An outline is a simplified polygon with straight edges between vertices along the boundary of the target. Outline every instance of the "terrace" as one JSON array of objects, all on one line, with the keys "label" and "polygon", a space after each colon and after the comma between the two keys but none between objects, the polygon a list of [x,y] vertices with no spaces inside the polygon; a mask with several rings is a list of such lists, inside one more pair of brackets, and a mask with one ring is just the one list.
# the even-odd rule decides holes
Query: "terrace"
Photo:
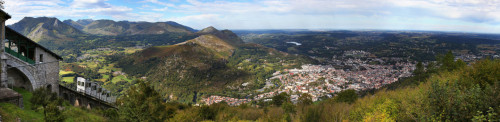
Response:
[{"label": "terrace", "polygon": [[43,62],[43,55],[40,55],[40,57],[36,57],[36,48],[40,48],[51,54],[57,58],[62,60],[62,58],[57,55],[53,53],[49,50],[40,45],[28,38],[8,27],[5,27],[5,38],[6,38],[4,42],[5,52],[21,60],[30,64],[34,64],[36,63],[36,59],[34,58],[39,58],[39,62]]}]

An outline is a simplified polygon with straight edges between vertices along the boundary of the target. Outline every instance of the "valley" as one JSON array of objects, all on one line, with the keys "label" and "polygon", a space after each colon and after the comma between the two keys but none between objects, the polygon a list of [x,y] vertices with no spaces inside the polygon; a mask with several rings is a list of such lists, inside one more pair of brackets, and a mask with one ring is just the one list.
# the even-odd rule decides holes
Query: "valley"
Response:
[{"label": "valley", "polygon": [[[63,64],[62,79],[66,79],[65,85],[71,86],[70,78],[77,74],[83,74],[91,80],[102,82],[103,86],[115,95],[120,96],[139,79],[157,82],[152,82],[154,88],[162,94],[164,100],[198,104],[211,104],[224,101],[233,105],[239,105],[243,103],[255,103],[267,101],[274,96],[283,92],[291,93],[293,100],[297,100],[301,93],[311,93],[314,101],[333,97],[336,93],[346,89],[355,89],[360,92],[380,88],[386,85],[411,76],[417,62],[422,61],[427,66],[437,55],[446,53],[448,45],[456,45],[462,43],[462,48],[453,47],[453,53],[458,59],[469,62],[487,57],[498,58],[499,44],[495,40],[479,38],[470,38],[480,40],[476,42],[461,42],[446,41],[447,38],[443,41],[437,41],[427,35],[442,35],[431,33],[411,33],[406,36],[402,32],[398,34],[397,41],[383,41],[387,38],[377,37],[384,34],[385,32],[376,32],[366,35],[367,32],[343,32],[339,35],[337,31],[302,34],[292,32],[285,34],[264,34],[257,36],[253,34],[238,33],[247,43],[228,41],[227,35],[213,27],[209,27],[193,35],[203,35],[184,42],[180,40],[164,46],[153,46],[158,44],[138,45],[133,47],[105,48],[98,48],[81,52],[79,56],[74,56],[77,62]],[[379,50],[384,47],[369,47],[375,43],[387,43],[390,50]],[[309,48],[318,47],[317,43],[312,43],[305,40],[324,40],[323,48]],[[413,49],[420,51],[402,50],[406,46],[413,46]],[[315,67],[318,69],[303,71],[303,67]],[[285,43],[286,47],[273,47],[278,43]],[[365,47],[373,51],[357,50]],[[82,70],[72,75],[65,74],[71,72]],[[325,37],[337,33],[337,37]],[[419,56],[412,55],[427,55],[428,58]],[[251,42],[269,46],[265,47]],[[359,37],[349,37],[358,34]],[[391,34],[396,32],[387,32]]]},{"label": "valley", "polygon": [[[149,81],[160,94],[165,101],[172,101],[197,104],[211,104],[223,101],[231,103],[231,99],[239,101],[236,105],[241,105],[242,101],[249,102],[269,101],[273,96],[283,92],[291,93],[293,99],[297,99],[300,94],[305,93],[311,94],[314,101],[333,97],[336,93],[346,89],[355,89],[360,92],[379,88],[403,78],[411,76],[417,62],[423,62],[427,64],[435,59],[438,54],[443,54],[450,50],[461,60],[470,62],[487,57],[497,58],[500,50],[499,42],[488,35],[475,34],[463,35],[458,41],[456,35],[452,33],[418,32],[374,31],[323,31],[319,32],[303,30],[295,31],[236,31],[236,34],[228,30],[220,31],[213,27],[208,27],[197,32],[191,28],[171,22],[161,23],[131,22],[122,21],[118,22],[107,20],[81,20],[77,21],[69,20],[62,22],[54,18],[26,18],[12,26],[28,35],[34,35],[25,28],[44,28],[53,32],[74,32],[63,37],[52,37],[53,33],[39,33],[52,38],[40,38],[38,42],[61,55],[65,60],[61,65],[60,78],[63,85],[75,89],[74,77],[81,76],[92,81],[96,81],[106,89],[111,91],[113,95],[120,96],[124,93],[139,80]],[[158,28],[170,29],[173,27],[182,28],[186,31],[166,31]],[[144,30],[137,30],[140,26]],[[313,66],[317,69],[308,69]],[[46,23],[52,23],[51,27]]]},{"label": "valley", "polygon": [[[85,20],[79,22],[69,21],[60,24],[58,20],[49,20],[58,23],[51,26],[44,24],[48,18],[29,18],[21,24],[14,24],[15,27],[42,28],[55,33],[38,33],[38,42],[65,58],[60,64],[60,84],[71,89],[76,89],[75,77],[80,77],[98,84],[118,98],[117,102],[138,100],[127,97],[137,89],[154,91],[155,100],[177,107],[176,111],[185,111],[183,106],[200,106],[191,109],[202,110],[207,107],[234,106],[251,106],[258,111],[262,108],[277,106],[304,106],[304,102],[325,105],[329,105],[333,101],[335,106],[339,101],[351,103],[357,99],[358,95],[362,97],[380,93],[385,89],[403,89],[417,86],[438,71],[447,71],[473,64],[479,60],[499,58],[500,42],[495,35],[481,34],[465,34],[458,36],[453,33],[386,31],[310,31],[306,30],[254,31],[240,31],[220,30],[210,27],[197,31],[185,27],[186,32],[158,30],[156,26],[165,27],[161,24],[145,23],[150,28],[143,31],[149,33],[133,33],[141,23]],[[92,30],[99,33],[88,33],[89,23],[100,24],[101,30]],[[69,28],[75,32],[64,36],[50,36]],[[287,103],[280,103],[280,99],[286,99]],[[34,32],[25,31],[28,36]],[[179,115],[189,115],[189,113],[179,113]],[[113,24],[125,24],[118,27]],[[179,24],[174,27],[184,27]],[[32,24],[25,24],[30,20]],[[132,28],[122,29],[126,26]]]},{"label": "valley", "polygon": [[500,2],[488,0],[393,0],[380,1],[368,0],[0,0],[0,40],[6,49],[0,50],[0,122],[88,122],[297,122],[500,122],[500,13]]}]

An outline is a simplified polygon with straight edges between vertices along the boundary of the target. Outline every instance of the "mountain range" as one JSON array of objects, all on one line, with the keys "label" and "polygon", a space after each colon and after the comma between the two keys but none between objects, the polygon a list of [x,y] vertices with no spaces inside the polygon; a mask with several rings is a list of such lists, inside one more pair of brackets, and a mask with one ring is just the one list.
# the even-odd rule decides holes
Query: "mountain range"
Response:
[{"label": "mountain range", "polygon": [[59,19],[51,17],[26,17],[16,23],[8,26],[35,41],[48,40],[74,40],[76,36],[89,35],[105,35],[109,36],[126,35],[145,35],[156,34],[179,33],[185,33],[189,34],[195,32],[195,30],[191,28],[177,23],[172,21],[162,22],[134,22],[124,21],[102,20],[95,20],[87,19],[79,20],[75,21],[71,20],[60,21]]},{"label": "mountain range", "polygon": [[20,21],[12,25],[7,26],[22,34],[35,41],[46,40],[75,40],[71,37],[73,36],[85,34],[85,33],[80,30],[73,27],[62,22],[56,18],[44,17],[32,18],[34,17],[25,17]]},{"label": "mountain range", "polygon": [[153,23],[147,22],[134,22],[124,21],[102,20],[92,20],[86,19],[88,20],[80,20],[76,21],[70,20],[65,20],[64,23],[68,24],[85,32],[90,34],[101,35],[114,35],[112,36],[121,35],[126,35],[149,34],[154,34],[175,33],[191,33],[195,31],[195,30],[191,28],[177,23],[172,21],[164,22],[157,22]]}]

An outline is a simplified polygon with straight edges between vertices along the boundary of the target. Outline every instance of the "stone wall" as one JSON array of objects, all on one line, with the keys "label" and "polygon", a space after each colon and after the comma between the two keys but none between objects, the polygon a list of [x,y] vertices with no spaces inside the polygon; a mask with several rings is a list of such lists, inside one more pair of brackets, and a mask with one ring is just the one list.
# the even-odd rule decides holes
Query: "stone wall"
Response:
[{"label": "stone wall", "polygon": [[[59,60],[55,57],[43,49],[39,47],[37,47],[35,51],[35,62],[36,62],[35,66],[39,73],[37,74],[39,78],[39,80],[43,80],[43,83],[44,81],[46,87],[50,85],[51,88],[53,92],[58,92],[59,74]],[[40,61],[40,55],[43,55],[43,62]]]},{"label": "stone wall", "polygon": [[107,109],[110,108],[117,108],[115,107],[106,101],[96,98],[90,95],[84,93],[78,92],[69,88],[59,85],[59,96],[69,101],[71,105],[82,107],[86,107],[90,109],[97,108]]},{"label": "stone wall", "polygon": [[[7,58],[4,54],[5,51],[4,50],[3,46],[2,46],[0,50],[0,88],[3,87],[7,87],[7,83],[2,81],[6,81],[7,79],[7,72],[3,72],[6,71],[6,62],[5,62]],[[4,41],[5,39],[5,21],[9,18],[4,18],[4,15],[0,16],[0,44],[3,45],[6,43]],[[5,14],[7,14],[2,11],[1,14]]]},{"label": "stone wall", "polygon": [[23,99],[22,95],[18,93],[11,89],[7,88],[0,88],[0,102],[2,102],[11,103],[16,105],[21,108],[25,107],[24,106],[23,103]]},{"label": "stone wall", "polygon": [[[37,72],[36,67],[28,63],[21,60],[16,57],[6,53],[3,54],[7,57],[7,58],[5,62],[7,66],[6,65],[6,69],[8,68],[11,69],[13,68],[19,71],[19,73],[23,73],[21,74],[14,74],[17,75],[21,75],[26,76],[27,80],[28,79],[32,86],[32,88],[26,90],[33,90],[40,87],[41,86],[45,84],[43,83],[42,83],[37,80],[39,78],[32,74],[37,74]],[[9,75],[7,71],[9,70],[1,70],[6,73],[7,78]],[[5,81],[2,82],[7,82],[8,78],[5,79],[1,79]],[[20,80],[18,79],[14,79],[15,81]]]},{"label": "stone wall", "polygon": [[[4,54],[7,58],[6,63],[9,67],[10,68],[14,68],[21,71],[17,73],[23,73],[21,74],[12,74],[13,76],[12,77],[7,73],[9,72],[5,72],[9,78],[19,78],[20,77],[14,77],[14,75],[20,75],[24,76],[28,79],[32,86],[33,87],[26,90],[34,90],[41,87],[44,87],[52,89],[52,91],[57,93],[59,92],[58,88],[59,76],[59,61],[54,57],[42,50],[44,52],[40,52],[40,50],[37,50],[37,54],[44,54],[44,59],[45,57],[44,62],[38,62],[38,58],[36,64],[30,64],[19,59],[9,54]],[[21,79],[14,79],[12,80],[19,81],[23,79]],[[8,78],[7,78],[2,82],[7,82]],[[4,73],[5,69],[1,72]],[[46,53],[47,55],[46,57],[45,55]]]}]

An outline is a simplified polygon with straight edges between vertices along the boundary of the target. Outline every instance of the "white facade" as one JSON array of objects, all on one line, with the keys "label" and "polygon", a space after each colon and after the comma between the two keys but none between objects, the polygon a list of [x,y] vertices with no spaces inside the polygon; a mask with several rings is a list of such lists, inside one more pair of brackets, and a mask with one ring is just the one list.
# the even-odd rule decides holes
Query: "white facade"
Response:
[{"label": "white facade", "polygon": [[85,88],[86,90],[85,84],[86,86],[86,80],[82,77],[78,77],[76,78],[77,86],[77,92],[85,93]]}]

